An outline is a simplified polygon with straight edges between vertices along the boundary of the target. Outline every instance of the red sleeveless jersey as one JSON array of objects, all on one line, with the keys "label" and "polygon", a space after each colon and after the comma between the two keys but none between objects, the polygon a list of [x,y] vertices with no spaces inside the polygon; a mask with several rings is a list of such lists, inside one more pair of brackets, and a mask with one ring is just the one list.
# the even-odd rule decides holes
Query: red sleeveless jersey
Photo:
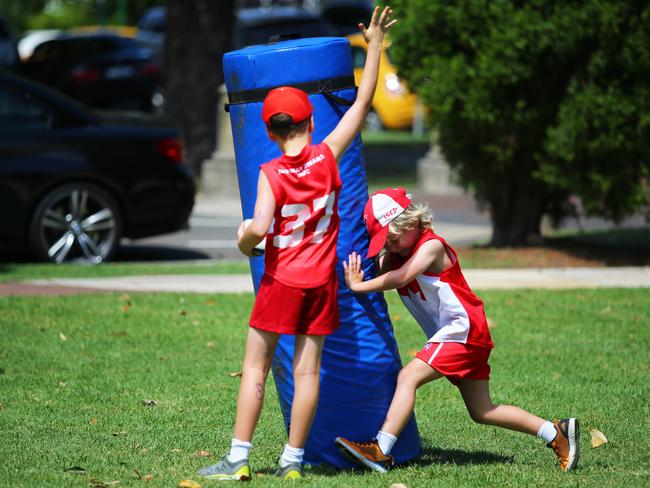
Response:
[{"label": "red sleeveless jersey", "polygon": [[404,257],[394,254],[390,254],[390,264],[392,269],[397,269],[410,259],[425,242],[435,239],[440,241],[453,263],[437,275],[425,272],[417,276],[410,282],[398,290],[401,299],[419,324],[431,342],[457,342],[487,348],[494,347],[487,324],[483,303],[471,290],[462,273],[456,252],[443,238],[435,234],[430,228],[422,233],[408,256]]},{"label": "red sleeveless jersey", "polygon": [[335,280],[336,246],[339,228],[338,197],[342,185],[336,161],[329,147],[322,143],[317,145],[308,145],[296,156],[284,155],[261,165],[261,169],[267,177],[274,195],[276,204],[273,224],[266,239],[265,258],[265,273],[288,286],[306,288],[318,287]]}]

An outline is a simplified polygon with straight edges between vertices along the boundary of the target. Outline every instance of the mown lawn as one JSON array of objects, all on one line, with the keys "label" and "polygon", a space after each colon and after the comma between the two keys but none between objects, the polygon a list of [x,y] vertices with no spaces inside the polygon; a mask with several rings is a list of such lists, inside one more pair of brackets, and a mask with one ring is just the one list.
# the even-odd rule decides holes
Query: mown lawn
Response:
[{"label": "mown lawn", "polygon": [[[0,305],[0,486],[23,487],[151,486],[173,487],[184,478],[196,479],[196,469],[214,462],[226,450],[231,436],[238,379],[228,374],[239,370],[252,295],[100,294],[58,297],[2,297]],[[580,416],[583,434],[580,470],[565,475],[556,468],[554,454],[533,437],[471,423],[456,390],[444,379],[420,389],[416,412],[424,447],[423,455],[411,465],[394,470],[386,476],[357,472],[309,469],[308,485],[322,487],[387,487],[399,481],[411,488],[425,486],[647,486],[650,478],[649,404],[650,296],[646,290],[483,291],[497,346],[491,358],[493,400],[516,404],[545,417]],[[252,486],[275,486],[280,482],[271,475],[285,437],[274,387],[270,384],[253,451],[252,467],[263,476],[253,478]],[[424,344],[421,332],[392,292],[388,296],[403,359]],[[590,447],[589,427],[601,429],[611,442],[596,449]],[[82,473],[65,472],[72,467],[84,468]],[[156,405],[146,406],[142,400],[155,400]]]},{"label": "mown lawn", "polygon": [[0,282],[8,282],[41,279],[62,278],[93,278],[127,276],[158,275],[200,275],[249,273],[250,269],[247,258],[237,261],[216,261],[212,260],[187,262],[151,263],[142,262],[131,263],[110,262],[95,266],[71,263],[62,264],[38,263],[0,263]]}]

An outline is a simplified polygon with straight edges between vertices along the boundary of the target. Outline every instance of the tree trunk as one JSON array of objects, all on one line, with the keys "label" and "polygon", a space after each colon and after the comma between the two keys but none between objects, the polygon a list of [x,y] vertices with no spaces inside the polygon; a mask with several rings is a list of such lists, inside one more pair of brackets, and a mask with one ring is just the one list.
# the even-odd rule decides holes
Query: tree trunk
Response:
[{"label": "tree trunk", "polygon": [[182,133],[185,159],[197,178],[201,176],[201,164],[213,153],[216,144],[218,103],[219,99],[218,89],[223,82],[222,55],[226,52],[231,35],[234,18],[234,0],[168,0],[166,43],[164,61],[167,111],[180,127]]},{"label": "tree trunk", "polygon": [[492,235],[490,245],[498,247],[520,246],[540,243],[542,239],[540,228],[545,206],[545,189],[544,184],[530,177],[526,178],[522,176],[503,182],[503,191],[489,200],[492,224]]}]

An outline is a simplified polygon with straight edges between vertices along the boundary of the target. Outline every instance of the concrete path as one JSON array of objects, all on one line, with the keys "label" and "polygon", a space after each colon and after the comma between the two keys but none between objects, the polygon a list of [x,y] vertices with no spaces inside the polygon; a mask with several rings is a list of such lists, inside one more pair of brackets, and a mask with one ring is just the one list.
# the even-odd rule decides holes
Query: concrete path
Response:
[{"label": "concrete path", "polygon": [[[0,295],[13,294],[37,294],[75,293],[91,291],[168,292],[195,293],[244,293],[253,291],[252,280],[249,274],[237,275],[179,275],[123,277],[88,279],[84,278],[35,280],[18,284],[0,284]],[[609,268],[546,268],[512,269],[478,269],[463,270],[471,288],[480,289],[544,288],[549,289],[618,287],[629,288],[650,288],[650,267],[611,267]],[[30,285],[34,292],[30,293]]]}]

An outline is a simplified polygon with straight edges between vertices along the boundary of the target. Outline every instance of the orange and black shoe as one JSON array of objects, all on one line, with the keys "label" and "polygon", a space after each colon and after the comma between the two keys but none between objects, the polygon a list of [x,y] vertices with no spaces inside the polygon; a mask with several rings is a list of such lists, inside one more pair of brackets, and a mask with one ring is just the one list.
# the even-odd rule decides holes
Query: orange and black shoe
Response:
[{"label": "orange and black shoe", "polygon": [[579,423],[577,418],[568,418],[553,422],[557,432],[555,439],[546,446],[552,448],[557,456],[560,467],[565,472],[576,468],[579,460]]},{"label": "orange and black shoe", "polygon": [[384,455],[376,441],[362,442],[353,442],[341,437],[336,437],[335,442],[338,449],[348,458],[372,470],[385,474],[394,463],[393,457]]}]

